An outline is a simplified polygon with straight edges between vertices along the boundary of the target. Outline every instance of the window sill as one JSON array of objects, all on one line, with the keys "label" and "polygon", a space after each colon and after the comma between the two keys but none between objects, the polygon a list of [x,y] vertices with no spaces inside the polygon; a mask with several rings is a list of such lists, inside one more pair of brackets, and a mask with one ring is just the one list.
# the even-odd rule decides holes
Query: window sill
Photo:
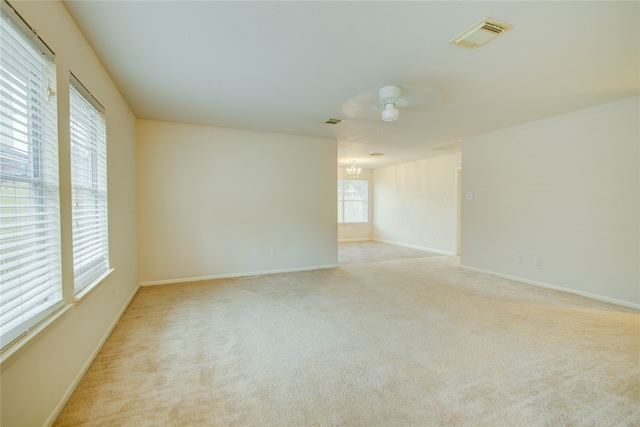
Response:
[{"label": "window sill", "polygon": [[15,355],[28,344],[31,340],[37,336],[63,316],[72,306],[72,304],[63,304],[58,308],[38,323],[31,328],[20,337],[12,341],[12,343],[8,344],[6,349],[3,349],[0,358],[0,365],[2,365]]},{"label": "window sill", "polygon": [[366,224],[370,224],[370,222],[368,221],[364,221],[360,222],[339,222],[338,225],[357,225]]},{"label": "window sill", "polygon": [[111,268],[105,272],[90,284],[84,288],[77,294],[76,294],[72,300],[73,305],[75,309],[78,302],[80,302],[90,294],[103,283],[110,274],[116,269]]},{"label": "window sill", "polygon": [[4,364],[21,350],[26,347],[28,343],[63,316],[71,307],[75,308],[77,303],[81,301],[102,284],[105,280],[115,269],[111,268],[78,293],[72,300],[72,304],[62,304],[50,314],[19,337],[14,340],[1,350],[0,359],[0,365]]}]

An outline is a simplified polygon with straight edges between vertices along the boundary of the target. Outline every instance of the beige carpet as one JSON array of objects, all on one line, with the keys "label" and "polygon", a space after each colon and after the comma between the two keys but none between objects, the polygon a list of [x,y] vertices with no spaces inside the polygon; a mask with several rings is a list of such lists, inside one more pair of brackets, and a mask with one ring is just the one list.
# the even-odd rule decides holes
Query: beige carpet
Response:
[{"label": "beige carpet", "polygon": [[362,242],[345,242],[339,244],[338,256],[340,264],[364,263],[375,262],[382,262],[395,260],[419,258],[433,256],[442,256],[441,254],[389,244],[381,242],[371,241],[366,241]]},{"label": "beige carpet", "polygon": [[459,267],[457,257],[440,256],[373,263],[348,264],[335,269],[142,288],[58,418],[55,426],[588,426],[640,425],[640,314],[636,311],[472,272]]}]

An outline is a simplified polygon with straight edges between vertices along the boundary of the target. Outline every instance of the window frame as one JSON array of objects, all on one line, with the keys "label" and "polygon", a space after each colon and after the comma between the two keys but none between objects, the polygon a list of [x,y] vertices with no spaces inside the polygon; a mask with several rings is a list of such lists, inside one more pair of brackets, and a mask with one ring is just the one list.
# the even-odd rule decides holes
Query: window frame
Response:
[{"label": "window frame", "polygon": [[114,270],[110,267],[109,252],[108,219],[107,156],[106,121],[105,109],[78,79],[74,74],[70,73],[69,81],[70,137],[70,151],[72,234],[74,285],[74,302],[78,302]]},{"label": "window frame", "polygon": [[[55,55],[22,19],[9,3],[3,0],[1,4],[2,14],[2,60],[0,82],[1,92],[0,99],[3,105],[0,146],[0,196],[2,200],[0,226],[4,230],[0,237],[0,296],[0,349],[3,361],[8,351],[25,337],[31,335],[59,313],[65,305],[62,286],[62,272],[58,148],[58,121],[55,91],[56,76]],[[25,162],[26,166],[23,173],[19,173],[19,162]]]}]

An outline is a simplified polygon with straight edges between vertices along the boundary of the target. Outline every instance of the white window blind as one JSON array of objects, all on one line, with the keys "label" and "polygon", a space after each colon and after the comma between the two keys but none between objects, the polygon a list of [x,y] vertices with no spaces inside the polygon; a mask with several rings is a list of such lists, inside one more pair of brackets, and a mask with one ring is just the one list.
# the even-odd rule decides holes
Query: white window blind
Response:
[{"label": "white window blind", "polygon": [[70,80],[70,133],[73,240],[74,287],[76,294],[102,276],[109,269],[108,246],[107,185],[106,128],[104,109],[72,74]]},{"label": "white window blind", "polygon": [[5,348],[63,305],[61,283],[57,124],[55,89],[55,69],[52,52],[38,39],[7,3],[3,1],[0,25],[0,195],[0,343]]},{"label": "white window blind", "polygon": [[363,179],[338,179],[338,223],[355,223],[368,221],[368,181]]}]

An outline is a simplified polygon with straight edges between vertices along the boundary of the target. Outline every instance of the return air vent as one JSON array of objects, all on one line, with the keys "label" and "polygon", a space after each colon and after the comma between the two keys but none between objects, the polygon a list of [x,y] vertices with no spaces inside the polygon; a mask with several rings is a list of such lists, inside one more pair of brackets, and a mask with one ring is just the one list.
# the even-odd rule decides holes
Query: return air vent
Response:
[{"label": "return air vent", "polygon": [[482,45],[496,37],[502,33],[512,28],[512,25],[489,17],[485,17],[468,29],[461,33],[449,42],[451,43],[470,48],[476,48]]},{"label": "return air vent", "polygon": [[486,23],[480,28],[483,30],[494,32],[494,33],[499,34],[507,30],[503,27],[501,27],[497,25],[492,24],[488,22],[484,22]]}]

